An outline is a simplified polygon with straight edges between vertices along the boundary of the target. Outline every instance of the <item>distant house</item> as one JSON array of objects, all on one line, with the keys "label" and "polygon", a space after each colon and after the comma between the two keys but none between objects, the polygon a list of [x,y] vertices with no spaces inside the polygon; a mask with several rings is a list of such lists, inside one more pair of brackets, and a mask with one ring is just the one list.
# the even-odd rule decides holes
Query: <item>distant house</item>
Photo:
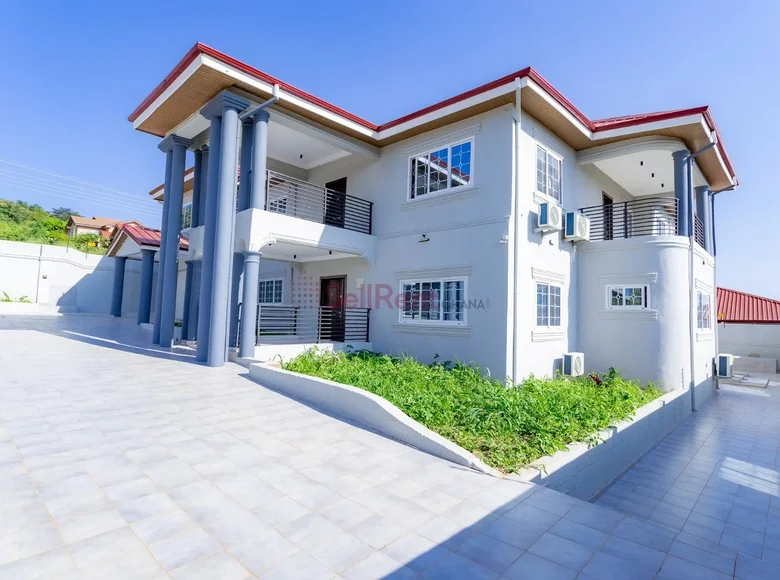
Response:
[{"label": "distant house", "polygon": [[736,371],[759,372],[776,372],[777,362],[780,358],[780,301],[724,288],[717,288],[719,346],[720,352],[742,357],[735,361],[734,367]]},{"label": "distant house", "polygon": [[96,216],[92,217],[71,216],[66,226],[66,231],[69,237],[74,237],[79,235],[90,234],[99,235],[107,239],[111,238],[117,227],[126,222],[116,219]]}]

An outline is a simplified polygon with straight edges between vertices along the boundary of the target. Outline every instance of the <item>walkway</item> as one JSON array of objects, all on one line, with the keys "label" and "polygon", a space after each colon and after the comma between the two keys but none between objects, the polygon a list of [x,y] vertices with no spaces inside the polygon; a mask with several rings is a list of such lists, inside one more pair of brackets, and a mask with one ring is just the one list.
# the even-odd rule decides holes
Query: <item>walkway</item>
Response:
[{"label": "walkway", "polygon": [[[477,474],[384,438],[257,385],[236,364],[213,370],[194,363],[188,350],[161,351],[150,347],[150,336],[127,321],[77,315],[61,317],[0,317],[0,578],[169,578],[374,579],[378,578],[485,579],[733,578],[735,560],[739,579],[774,577],[772,531],[776,529],[775,457],[778,432],[756,409],[776,408],[775,397],[720,395],[711,410],[703,411],[643,460],[594,505],[539,487]],[[674,503],[701,465],[719,466],[683,522],[652,518],[662,503],[687,509]],[[763,506],[762,560],[727,549],[733,531],[755,517],[756,506]],[[624,511],[641,495],[634,470],[646,470],[641,479],[646,489],[655,490],[653,478],[673,478],[651,511],[628,516],[604,504],[611,502]],[[707,495],[732,492],[729,513],[720,537],[702,538],[695,533],[716,515]],[[714,490],[715,479],[732,478]],[[768,576],[749,575],[764,568]]]}]

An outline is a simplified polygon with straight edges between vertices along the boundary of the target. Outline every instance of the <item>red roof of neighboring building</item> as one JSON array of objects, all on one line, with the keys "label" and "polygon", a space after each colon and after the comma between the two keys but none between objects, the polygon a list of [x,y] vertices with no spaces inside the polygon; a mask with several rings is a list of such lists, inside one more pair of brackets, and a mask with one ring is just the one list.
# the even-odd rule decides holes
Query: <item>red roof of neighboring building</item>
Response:
[{"label": "red roof of neighboring building", "polygon": [[717,288],[718,320],[722,322],[747,323],[780,324],[780,301],[724,288]]},{"label": "red roof of neighboring building", "polygon": [[[160,230],[148,228],[136,223],[125,223],[120,228],[116,235],[122,232],[126,233],[134,242],[140,246],[149,246],[160,247]],[[189,250],[188,238],[180,235],[179,240],[180,250]]]}]

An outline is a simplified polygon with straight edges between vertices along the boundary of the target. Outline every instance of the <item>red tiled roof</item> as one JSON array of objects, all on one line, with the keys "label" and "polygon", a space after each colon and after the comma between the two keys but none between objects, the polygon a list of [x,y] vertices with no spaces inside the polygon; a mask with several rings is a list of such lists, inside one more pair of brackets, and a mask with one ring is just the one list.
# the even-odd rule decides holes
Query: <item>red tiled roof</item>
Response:
[{"label": "red tiled roof", "polygon": [[[120,228],[119,232],[125,232],[134,242],[140,246],[147,246],[160,247],[160,230],[148,228],[136,223],[125,223]],[[180,234],[179,242],[181,250],[188,250],[189,246],[188,239]]]},{"label": "red tiled roof", "polygon": [[747,323],[757,323],[780,324],[780,301],[719,287],[717,291],[718,320],[722,322]]}]

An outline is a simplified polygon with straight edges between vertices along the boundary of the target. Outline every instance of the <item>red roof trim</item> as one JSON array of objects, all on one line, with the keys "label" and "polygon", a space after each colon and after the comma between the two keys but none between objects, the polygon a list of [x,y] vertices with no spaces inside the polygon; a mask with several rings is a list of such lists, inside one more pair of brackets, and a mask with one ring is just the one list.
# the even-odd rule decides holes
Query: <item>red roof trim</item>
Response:
[{"label": "red roof trim", "polygon": [[753,324],[780,324],[780,301],[738,291],[718,287],[717,293],[718,321],[723,322]]},{"label": "red roof trim", "polygon": [[151,92],[127,119],[134,122],[150,104],[163,93],[199,54],[206,54],[252,76],[270,84],[277,84],[287,92],[312,103],[374,131],[379,132],[399,125],[508,83],[517,78],[530,78],[579,121],[591,131],[596,132],[633,126],[701,113],[712,130],[718,134],[718,147],[732,177],[736,176],[733,166],[723,145],[716,124],[707,106],[685,109],[603,119],[591,121],[545,79],[530,66],[460,94],[383,124],[376,125],[368,121],[300,89],[284,82],[202,43],[196,43],[165,79]]}]

